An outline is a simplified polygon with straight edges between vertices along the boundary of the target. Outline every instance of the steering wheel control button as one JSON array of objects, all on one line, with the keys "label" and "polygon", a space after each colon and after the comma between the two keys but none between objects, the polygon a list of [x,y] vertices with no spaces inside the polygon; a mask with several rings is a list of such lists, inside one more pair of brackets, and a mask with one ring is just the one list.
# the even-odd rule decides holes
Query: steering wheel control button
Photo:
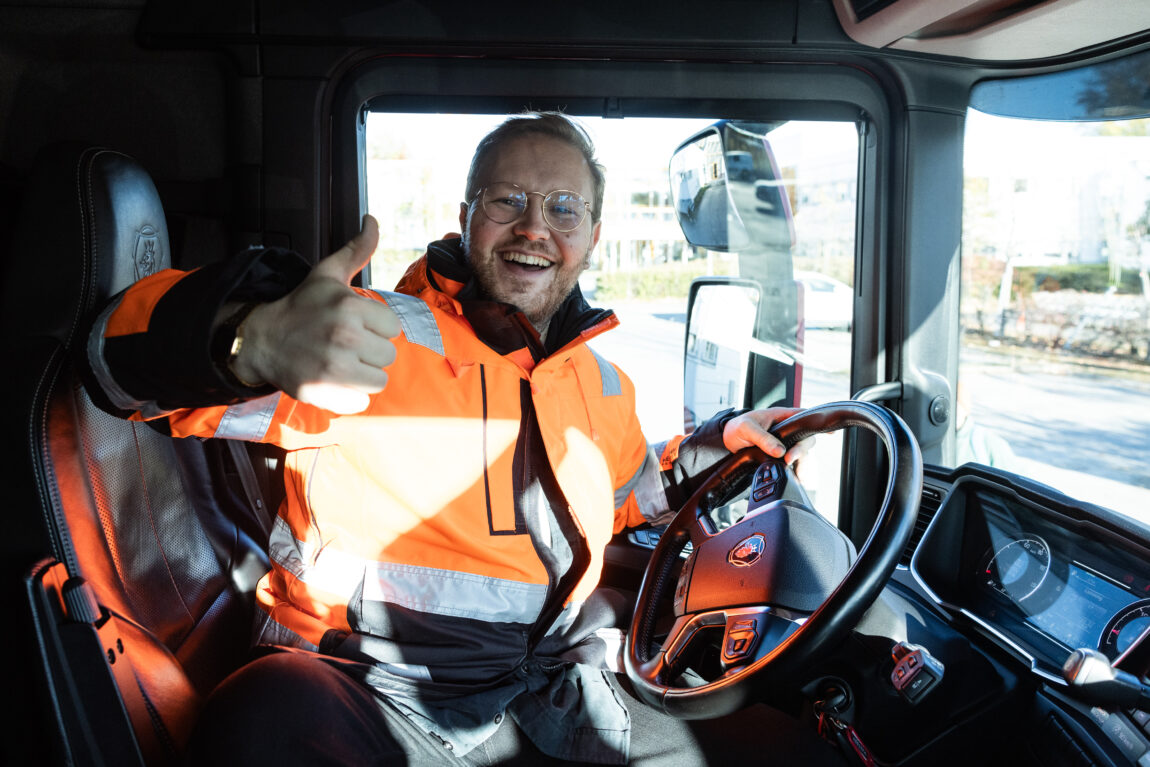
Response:
[{"label": "steering wheel control button", "polygon": [[765,538],[763,534],[757,533],[740,541],[728,552],[728,562],[732,565],[739,567],[748,567],[754,565],[761,557],[765,549]]},{"label": "steering wheel control button", "polygon": [[1094,707],[1090,712],[1092,717],[1114,745],[1132,762],[1142,763],[1139,759],[1149,753],[1150,749],[1145,738],[1121,714],[1109,712],[1100,707]]},{"label": "steering wheel control button", "polygon": [[754,477],[751,494],[754,502],[759,503],[771,497],[780,495],[785,475],[780,463],[773,461],[766,461],[759,466]]},{"label": "steering wheel control button", "polygon": [[893,685],[903,698],[912,704],[916,704],[941,680],[944,670],[943,664],[936,659],[923,647],[899,641],[891,650],[895,665],[890,677]]},{"label": "steering wheel control button", "polygon": [[673,601],[673,608],[676,615],[681,615],[683,614],[690,583],[692,571],[696,560],[696,556],[689,556],[683,565],[680,573],[674,594]]},{"label": "steering wheel control button", "polygon": [[733,617],[728,618],[723,653],[723,660],[727,663],[735,663],[741,661],[751,655],[757,646],[759,638],[757,619],[753,617]]}]

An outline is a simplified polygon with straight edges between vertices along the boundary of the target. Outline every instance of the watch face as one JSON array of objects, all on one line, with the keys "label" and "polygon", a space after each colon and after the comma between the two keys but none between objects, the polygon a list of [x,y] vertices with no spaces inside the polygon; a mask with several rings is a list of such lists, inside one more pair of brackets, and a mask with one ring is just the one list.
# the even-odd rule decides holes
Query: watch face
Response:
[{"label": "watch face", "polygon": [[213,363],[229,383],[245,388],[255,388],[263,384],[250,384],[238,378],[232,370],[231,365],[240,351],[243,341],[242,335],[239,330],[243,322],[254,308],[260,304],[256,302],[249,302],[241,305],[216,327],[211,340],[209,351]]}]

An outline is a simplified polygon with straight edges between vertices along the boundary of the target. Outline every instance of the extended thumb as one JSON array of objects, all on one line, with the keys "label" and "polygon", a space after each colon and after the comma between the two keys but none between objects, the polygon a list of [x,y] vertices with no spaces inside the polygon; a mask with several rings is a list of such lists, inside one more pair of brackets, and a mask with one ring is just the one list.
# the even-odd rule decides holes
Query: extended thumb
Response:
[{"label": "extended thumb", "polygon": [[350,284],[355,275],[369,262],[378,242],[378,224],[372,216],[366,215],[360,232],[338,251],[321,260],[314,271],[322,276],[336,279],[345,284]]}]

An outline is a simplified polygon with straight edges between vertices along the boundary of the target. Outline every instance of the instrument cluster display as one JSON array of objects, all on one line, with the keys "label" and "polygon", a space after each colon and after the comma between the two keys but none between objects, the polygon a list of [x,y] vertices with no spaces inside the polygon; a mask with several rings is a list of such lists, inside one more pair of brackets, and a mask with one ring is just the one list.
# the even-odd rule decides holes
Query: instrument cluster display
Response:
[{"label": "instrument cluster display", "polygon": [[1146,556],[1102,527],[1047,509],[1035,498],[1025,498],[1007,488],[966,478],[957,482],[919,545],[912,566],[918,580],[945,606],[957,608],[1052,667],[1059,667],[1070,651],[1081,648],[1097,649],[1114,661],[1150,626],[1150,566]]}]

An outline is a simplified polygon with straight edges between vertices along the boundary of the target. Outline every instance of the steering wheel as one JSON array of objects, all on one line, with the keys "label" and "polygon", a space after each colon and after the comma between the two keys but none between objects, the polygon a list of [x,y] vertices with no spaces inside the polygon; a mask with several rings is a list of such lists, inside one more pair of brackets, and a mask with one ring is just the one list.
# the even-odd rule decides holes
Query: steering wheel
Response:
[{"label": "steering wheel", "polygon": [[[922,486],[922,458],[916,441],[903,420],[887,409],[868,402],[844,401],[813,407],[778,424],[771,430],[788,448],[806,437],[854,426],[874,431],[885,445],[889,460],[885,495],[873,528],[857,556],[849,539],[813,509],[790,469],[757,448],[747,448],[725,459],[679,511],[656,545],[642,582],[624,652],[624,667],[637,696],[646,704],[683,719],[720,717],[750,704],[772,685],[787,683],[816,656],[840,643],[884,588],[913,532]],[[713,681],[691,686],[676,686],[692,649],[717,637],[723,635],[719,661],[722,671]],[[717,531],[707,512],[749,489],[747,513],[737,523]],[[654,648],[657,607],[670,595],[675,619],[660,647]],[[674,573],[689,542],[691,550],[676,581]]]}]

